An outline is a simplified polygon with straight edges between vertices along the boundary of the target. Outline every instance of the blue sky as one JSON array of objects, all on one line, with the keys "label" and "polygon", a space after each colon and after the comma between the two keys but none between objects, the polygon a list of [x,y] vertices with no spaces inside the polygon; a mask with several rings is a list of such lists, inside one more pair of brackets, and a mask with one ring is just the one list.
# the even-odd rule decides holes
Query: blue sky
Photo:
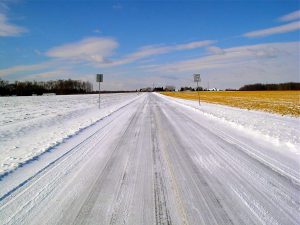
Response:
[{"label": "blue sky", "polygon": [[299,81],[299,56],[300,2],[291,0],[281,1],[135,1],[82,1],[60,0],[50,1],[0,0],[0,78],[11,81],[20,80],[80,79],[94,81],[96,73],[104,73],[104,88],[113,90],[124,89],[134,89],[152,85],[153,83],[157,86],[173,85],[178,86],[193,85],[192,73],[201,73],[203,86],[222,88],[237,88],[244,84],[260,82],[265,83],[295,81]]}]

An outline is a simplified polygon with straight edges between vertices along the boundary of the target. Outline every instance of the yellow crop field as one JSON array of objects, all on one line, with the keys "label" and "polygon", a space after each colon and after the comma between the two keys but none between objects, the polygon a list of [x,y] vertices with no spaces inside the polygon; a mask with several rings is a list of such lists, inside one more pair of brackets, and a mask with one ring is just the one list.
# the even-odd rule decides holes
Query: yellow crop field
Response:
[{"label": "yellow crop field", "polygon": [[[300,91],[199,91],[201,101],[220,104],[252,110],[260,110],[268,112],[291,116],[300,117]],[[169,96],[174,97],[193,100],[198,100],[198,96],[197,92],[162,92],[162,94]]]}]

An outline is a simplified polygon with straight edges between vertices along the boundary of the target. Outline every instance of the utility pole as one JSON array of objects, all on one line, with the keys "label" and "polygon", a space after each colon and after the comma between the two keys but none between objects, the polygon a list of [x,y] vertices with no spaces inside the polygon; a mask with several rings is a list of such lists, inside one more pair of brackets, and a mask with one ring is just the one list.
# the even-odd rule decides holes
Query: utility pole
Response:
[{"label": "utility pole", "polygon": [[99,110],[100,108],[101,97],[100,99],[101,86],[100,83],[103,82],[103,74],[97,74],[96,76],[96,80],[99,84]]}]

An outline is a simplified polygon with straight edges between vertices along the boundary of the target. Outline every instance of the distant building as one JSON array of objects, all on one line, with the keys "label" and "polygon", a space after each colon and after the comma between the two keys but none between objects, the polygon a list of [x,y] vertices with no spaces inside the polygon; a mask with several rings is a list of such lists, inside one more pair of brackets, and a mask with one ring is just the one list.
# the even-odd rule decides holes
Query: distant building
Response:
[{"label": "distant building", "polygon": [[148,87],[140,89],[141,92],[151,92],[153,89],[151,87]]},{"label": "distant building", "polygon": [[175,91],[176,87],[174,86],[167,85],[165,89],[165,91]]},{"label": "distant building", "polygon": [[220,91],[220,89],[215,88],[212,88],[208,89],[208,91]]}]

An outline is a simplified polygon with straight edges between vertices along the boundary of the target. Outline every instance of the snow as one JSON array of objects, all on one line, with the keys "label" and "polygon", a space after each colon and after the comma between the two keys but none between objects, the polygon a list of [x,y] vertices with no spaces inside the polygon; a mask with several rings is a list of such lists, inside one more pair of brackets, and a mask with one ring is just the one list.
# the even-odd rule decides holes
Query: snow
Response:
[{"label": "snow", "polygon": [[279,115],[265,112],[243,109],[221,105],[202,102],[201,103],[200,107],[198,101],[188,100],[170,97],[168,96],[157,94],[164,99],[193,109],[210,119],[226,124],[242,132],[245,132],[249,135],[256,138],[267,140],[276,145],[283,146],[285,150],[293,152],[298,155],[300,155],[300,118]]},{"label": "snow", "polygon": [[[118,103],[107,103],[116,107],[115,111],[79,132],[40,156],[35,160],[22,166],[0,179],[0,223],[9,224],[49,224],[202,224],[300,224],[300,191],[299,157],[283,143],[274,143],[275,136],[267,140],[258,128],[250,130],[245,122],[237,127],[238,114],[244,115],[242,110],[207,104],[205,112],[193,103],[150,93],[138,96],[107,96],[108,101],[112,102],[117,98]],[[94,115],[93,111],[100,117],[101,111],[94,109],[82,111],[85,116]],[[253,115],[258,122],[260,117],[256,112],[246,112],[250,120]],[[230,121],[223,115],[236,116],[234,121]],[[71,124],[61,120],[66,127]],[[262,119],[270,114],[263,114]],[[78,121],[75,115],[73,122]]]},{"label": "snow", "polygon": [[105,94],[101,95],[101,110],[98,109],[98,95],[67,95],[45,96],[13,97],[1,97],[0,100],[0,158],[0,177],[6,174],[47,151],[83,129],[91,125],[125,105],[132,101],[138,97],[138,93],[127,93],[125,94]]},{"label": "snow", "polygon": [[[58,96],[0,97],[0,138],[1,142],[0,151],[0,177],[17,168],[28,161],[61,143],[66,139],[77,133],[82,129],[89,126],[119,108],[131,101],[137,97],[136,93],[130,94],[110,94],[102,95],[101,104],[101,111],[97,107],[98,95],[80,95]],[[253,111],[220,105],[202,102],[200,107],[197,101],[179,99],[157,94],[162,98],[195,110],[209,118],[231,126],[254,137],[268,140],[274,144],[284,146],[287,151],[291,151],[298,155],[300,154],[300,119],[292,117],[284,116],[258,111]]]}]

